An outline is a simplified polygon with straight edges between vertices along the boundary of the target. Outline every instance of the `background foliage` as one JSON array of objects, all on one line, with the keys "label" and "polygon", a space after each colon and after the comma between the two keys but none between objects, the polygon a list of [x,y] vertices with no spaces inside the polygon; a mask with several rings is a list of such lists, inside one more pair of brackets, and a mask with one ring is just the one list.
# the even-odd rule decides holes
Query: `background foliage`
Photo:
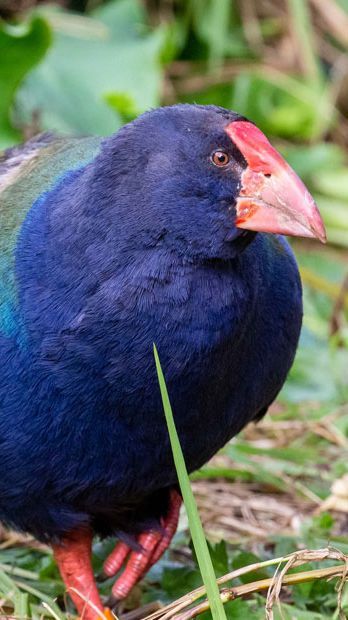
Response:
[{"label": "background foliage", "polygon": [[[317,547],[331,542],[348,553],[348,538],[342,506],[348,512],[347,452],[348,442],[348,328],[347,324],[348,302],[348,0],[136,0],[65,0],[49,5],[37,0],[0,0],[0,150],[44,130],[107,135],[150,107],[178,102],[213,103],[234,109],[252,119],[271,138],[314,193],[326,222],[329,246],[301,241],[294,242],[304,281],[305,313],[301,344],[292,373],[272,413],[258,428],[251,427],[196,476],[195,488],[205,525],[211,540],[226,539],[212,550],[216,573],[221,574],[258,556],[266,558],[306,545]],[[4,532],[0,553],[0,589],[5,610],[14,608],[16,617],[64,617],[63,587],[48,551]],[[135,605],[158,598],[167,602],[199,584],[200,574],[190,553],[185,527],[177,537],[178,549],[153,569],[142,593],[135,593]],[[336,599],[332,584],[320,583],[298,586],[284,594],[284,617],[308,620],[335,616]],[[263,617],[263,601],[259,596],[229,603],[230,618]],[[109,542],[95,545],[97,570],[108,548]],[[341,496],[329,490],[334,483],[341,482]],[[348,612],[347,594],[342,607]]]}]

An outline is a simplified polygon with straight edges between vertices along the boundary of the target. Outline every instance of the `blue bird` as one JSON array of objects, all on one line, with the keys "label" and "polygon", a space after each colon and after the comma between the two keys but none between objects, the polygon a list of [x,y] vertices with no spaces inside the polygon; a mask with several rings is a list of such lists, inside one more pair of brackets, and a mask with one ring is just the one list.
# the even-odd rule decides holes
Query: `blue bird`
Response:
[{"label": "blue bird", "polygon": [[65,138],[44,134],[6,152],[0,160],[0,466],[0,521],[52,544],[62,577],[80,615],[89,620],[111,615],[100,599],[91,568],[91,543],[93,535],[117,535],[120,541],[105,563],[104,574],[114,576],[126,561],[126,566],[113,587],[113,601],[125,597],[136,582],[163,553],[175,531],[181,501],[158,386],[151,344],[157,344],[172,402],[177,427],[189,472],[198,468],[249,422],[263,416],[283,385],[295,355],[302,319],[301,285],[295,258],[282,233],[325,239],[325,231],[315,203],[300,180],[254,124],[235,113],[215,106],[178,105],[149,111],[108,138]]}]

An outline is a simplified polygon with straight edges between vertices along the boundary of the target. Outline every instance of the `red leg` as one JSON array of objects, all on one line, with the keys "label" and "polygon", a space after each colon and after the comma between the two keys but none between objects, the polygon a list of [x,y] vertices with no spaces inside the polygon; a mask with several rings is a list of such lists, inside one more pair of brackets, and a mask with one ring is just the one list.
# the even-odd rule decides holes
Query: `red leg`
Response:
[{"label": "red leg", "polygon": [[170,504],[168,513],[165,519],[161,523],[163,530],[145,532],[139,535],[137,540],[141,547],[141,551],[133,551],[124,543],[118,543],[113,552],[109,555],[104,564],[104,571],[105,575],[110,576],[116,574],[121,567],[128,554],[130,554],[124,571],[115,583],[112,589],[113,599],[119,600],[125,598],[129,593],[133,587],[144,575],[155,562],[157,562],[169,545],[172,539],[177,527],[182,500],[179,494],[176,490],[172,490],[170,494]]},{"label": "red leg", "polygon": [[112,620],[114,617],[109,609],[103,608],[96,585],[91,564],[91,555],[92,533],[85,531],[80,531],[63,540],[61,544],[53,545],[54,555],[67,590],[73,601],[77,609],[81,620]]}]

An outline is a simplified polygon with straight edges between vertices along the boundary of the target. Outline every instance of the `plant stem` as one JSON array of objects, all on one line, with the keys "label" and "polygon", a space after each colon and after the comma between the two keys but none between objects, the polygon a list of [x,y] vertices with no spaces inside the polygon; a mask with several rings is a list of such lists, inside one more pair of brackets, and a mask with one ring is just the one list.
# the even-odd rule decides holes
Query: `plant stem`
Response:
[{"label": "plant stem", "polygon": [[165,415],[167,423],[173,455],[179,483],[185,506],[187,513],[191,536],[203,582],[205,586],[211,612],[214,620],[226,620],[226,614],[221,599],[211,558],[196,504],[191,487],[183,454],[176,429],[169,398],[157,350],[154,344],[154,355]]}]

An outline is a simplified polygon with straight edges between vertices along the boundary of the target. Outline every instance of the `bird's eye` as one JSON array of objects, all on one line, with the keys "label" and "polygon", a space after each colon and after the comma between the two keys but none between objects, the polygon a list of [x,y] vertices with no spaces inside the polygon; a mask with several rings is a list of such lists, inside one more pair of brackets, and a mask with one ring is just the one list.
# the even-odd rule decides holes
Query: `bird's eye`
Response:
[{"label": "bird's eye", "polygon": [[219,167],[223,167],[227,165],[229,163],[230,159],[229,155],[224,151],[222,150],[217,150],[212,153],[211,158],[211,162],[212,160],[213,164]]}]

